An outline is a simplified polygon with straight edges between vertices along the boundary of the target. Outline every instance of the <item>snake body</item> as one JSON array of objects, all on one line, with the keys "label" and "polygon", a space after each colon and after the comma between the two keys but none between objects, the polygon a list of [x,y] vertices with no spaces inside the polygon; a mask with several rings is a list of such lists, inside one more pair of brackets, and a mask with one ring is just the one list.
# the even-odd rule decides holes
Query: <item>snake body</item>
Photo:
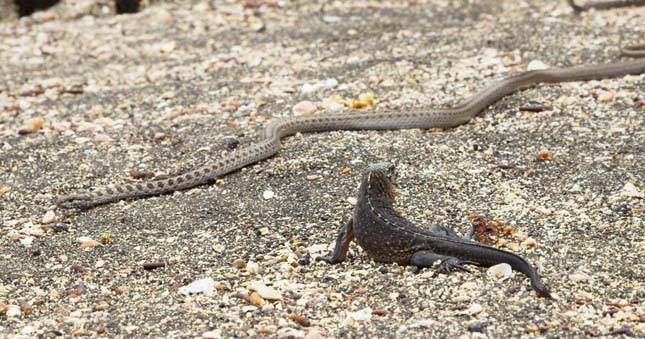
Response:
[{"label": "snake body", "polygon": [[[58,199],[57,205],[64,208],[87,208],[116,201],[157,195],[190,188],[203,184],[229,173],[272,156],[280,150],[282,138],[300,132],[319,132],[337,130],[388,130],[422,128],[448,128],[466,123],[487,107],[505,96],[525,88],[541,83],[556,83],[618,77],[645,73],[645,59],[640,59],[635,61],[529,71],[494,82],[454,107],[448,108],[408,111],[370,112],[301,116],[273,120],[265,128],[260,141],[247,147],[239,148],[213,160],[208,164],[183,174],[167,178],[100,188],[90,192],[63,196]],[[623,49],[623,55],[645,57],[645,47],[640,45]]]}]

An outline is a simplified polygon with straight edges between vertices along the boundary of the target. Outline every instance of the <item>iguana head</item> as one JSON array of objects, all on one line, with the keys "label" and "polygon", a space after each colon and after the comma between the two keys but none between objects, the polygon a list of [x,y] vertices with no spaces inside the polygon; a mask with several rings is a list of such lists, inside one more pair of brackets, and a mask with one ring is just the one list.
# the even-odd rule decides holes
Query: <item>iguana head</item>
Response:
[{"label": "iguana head", "polygon": [[386,162],[382,162],[371,165],[366,174],[365,178],[369,192],[372,196],[385,195],[390,201],[394,202],[395,192],[394,182],[396,174],[395,167],[393,164]]}]

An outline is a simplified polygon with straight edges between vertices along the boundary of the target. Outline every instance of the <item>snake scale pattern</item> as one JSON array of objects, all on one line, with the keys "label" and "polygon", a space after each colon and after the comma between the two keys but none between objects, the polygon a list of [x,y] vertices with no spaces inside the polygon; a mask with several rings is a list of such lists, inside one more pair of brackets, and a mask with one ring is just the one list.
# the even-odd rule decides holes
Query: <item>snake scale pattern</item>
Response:
[{"label": "snake scale pattern", "polygon": [[[90,192],[74,194],[60,197],[57,201],[58,206],[64,208],[89,208],[99,205],[124,200],[157,195],[190,188],[203,184],[229,173],[272,156],[280,150],[282,138],[300,132],[319,132],[337,130],[390,130],[420,128],[448,128],[466,123],[483,110],[503,97],[528,87],[543,83],[556,83],[620,77],[645,73],[645,58],[624,62],[529,71],[494,82],[454,107],[411,111],[359,112],[292,117],[273,120],[265,127],[260,141],[249,146],[237,149],[211,161],[203,166],[183,174],[167,178],[135,183],[128,183],[96,189]],[[636,57],[645,57],[645,45],[634,45],[622,49],[622,55]]]}]

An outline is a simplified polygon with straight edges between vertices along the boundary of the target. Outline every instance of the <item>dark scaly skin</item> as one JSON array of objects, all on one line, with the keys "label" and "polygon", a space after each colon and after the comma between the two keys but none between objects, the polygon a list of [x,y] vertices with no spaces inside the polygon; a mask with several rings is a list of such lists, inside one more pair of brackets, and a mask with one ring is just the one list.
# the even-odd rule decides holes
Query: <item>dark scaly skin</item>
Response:
[{"label": "dark scaly skin", "polygon": [[379,163],[371,167],[363,178],[353,216],[339,231],[335,249],[331,256],[316,258],[331,264],[339,263],[345,260],[350,243],[353,239],[377,262],[416,266],[420,268],[431,267],[435,261],[441,260],[440,270],[449,271],[456,269],[467,270],[463,265],[472,264],[489,267],[501,263],[507,263],[515,270],[520,271],[531,279],[531,285],[540,297],[552,298],[549,291],[541,282],[537,270],[523,258],[513,253],[479,243],[466,238],[461,238],[451,229],[441,226],[434,226],[429,230],[422,229],[397,214],[393,208],[394,196],[394,187],[392,182],[394,174],[394,166],[388,163]]},{"label": "dark scaly skin", "polygon": [[641,6],[645,5],[645,0],[616,0],[593,2],[588,2],[582,5],[578,5],[575,0],[568,0],[569,5],[572,7],[575,12],[579,12],[586,11],[593,9],[598,9],[602,10],[605,9],[610,9],[635,6]]}]

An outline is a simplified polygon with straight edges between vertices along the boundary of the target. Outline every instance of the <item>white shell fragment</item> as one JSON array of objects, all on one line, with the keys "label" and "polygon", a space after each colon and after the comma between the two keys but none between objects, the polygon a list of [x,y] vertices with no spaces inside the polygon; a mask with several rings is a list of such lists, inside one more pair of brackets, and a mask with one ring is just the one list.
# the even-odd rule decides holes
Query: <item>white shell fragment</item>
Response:
[{"label": "white shell fragment", "polygon": [[211,296],[213,294],[215,282],[212,278],[206,278],[204,279],[196,280],[188,285],[179,288],[179,293],[186,295],[193,293],[195,294],[199,293],[203,293],[207,296]]},{"label": "white shell fragment", "polygon": [[540,70],[548,69],[550,67],[547,65],[543,62],[539,60],[532,60],[527,66],[527,71]]},{"label": "white shell fragment", "polygon": [[281,300],[282,296],[280,292],[274,288],[272,287],[267,286],[263,284],[257,284],[252,287],[256,290],[256,291],[263,299],[270,300]]},{"label": "white shell fragment", "polygon": [[575,282],[582,282],[587,281],[592,282],[593,280],[593,278],[589,275],[585,273],[581,272],[576,272],[570,275],[569,274],[569,279]]},{"label": "white shell fragment", "polygon": [[483,311],[483,307],[479,304],[477,303],[473,303],[466,309],[462,311],[458,312],[458,314],[474,315],[482,312]]},{"label": "white shell fragment", "polygon": [[502,263],[497,265],[492,266],[487,269],[487,274],[492,277],[498,280],[502,281],[511,277],[512,273],[512,269],[510,265],[506,263]]},{"label": "white shell fragment", "polygon": [[316,104],[310,101],[302,101],[293,106],[292,111],[294,115],[299,116],[305,116],[310,115],[315,112],[317,108]]},{"label": "white shell fragment", "polygon": [[624,186],[621,192],[621,195],[628,197],[639,198],[645,198],[645,193],[639,191],[635,185],[629,182],[624,185]]},{"label": "white shell fragment", "polygon": [[346,313],[346,317],[343,321],[341,326],[344,327],[349,327],[353,326],[356,321],[361,321],[370,320],[372,316],[372,310],[370,307],[366,307],[368,308],[365,308],[355,312],[351,312],[347,311]]},{"label": "white shell fragment", "polygon": [[42,218],[41,222],[43,223],[41,224],[49,224],[56,221],[56,215],[54,211],[52,210],[48,210]]}]

